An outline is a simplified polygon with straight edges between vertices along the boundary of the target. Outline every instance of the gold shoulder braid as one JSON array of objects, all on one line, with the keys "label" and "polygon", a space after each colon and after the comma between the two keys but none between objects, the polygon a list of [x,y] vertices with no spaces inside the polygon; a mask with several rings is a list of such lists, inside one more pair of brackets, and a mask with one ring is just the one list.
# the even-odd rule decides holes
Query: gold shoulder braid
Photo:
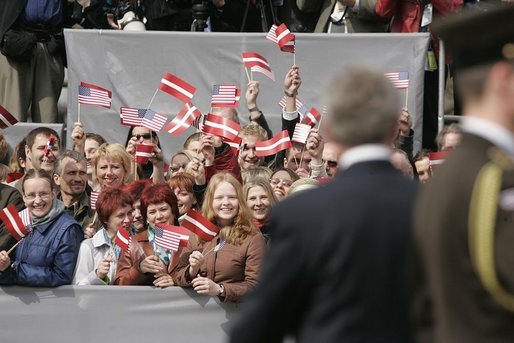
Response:
[{"label": "gold shoulder braid", "polygon": [[497,149],[491,149],[490,153],[491,161],[483,166],[478,175],[474,185],[471,200],[469,216],[469,245],[471,258],[482,284],[497,303],[509,311],[514,312],[514,295],[505,290],[500,283],[495,269],[494,256],[494,249],[495,231],[498,197],[501,189],[502,175],[505,169],[512,170],[513,166],[513,162],[502,152]]}]

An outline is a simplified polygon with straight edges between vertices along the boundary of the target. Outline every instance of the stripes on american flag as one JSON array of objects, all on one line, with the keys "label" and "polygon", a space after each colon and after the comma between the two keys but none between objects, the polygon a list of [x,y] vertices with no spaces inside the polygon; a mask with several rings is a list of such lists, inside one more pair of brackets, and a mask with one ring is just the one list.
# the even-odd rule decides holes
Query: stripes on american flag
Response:
[{"label": "stripes on american flag", "polygon": [[211,101],[211,107],[234,107],[238,102],[238,93],[240,94],[235,84],[220,84],[218,85],[213,85]]},{"label": "stripes on american flag", "polygon": [[101,106],[107,108],[111,108],[112,92],[106,89],[87,83],[82,82],[79,86],[78,93],[78,102],[81,104],[96,105]]},{"label": "stripes on american flag", "polygon": [[[306,106],[301,100],[299,97],[296,97],[295,103],[296,105],[296,110],[304,116],[307,112],[308,110]],[[281,109],[284,109],[286,105],[286,101],[287,97],[284,95],[279,102],[278,105]]]},{"label": "stripes on american flag", "polygon": [[142,120],[141,122],[141,126],[146,127],[151,130],[158,132],[160,131],[167,120],[167,116],[158,113],[150,109],[147,109],[145,115]]},{"label": "stripes on american flag", "polygon": [[266,36],[267,39],[278,45],[278,41],[277,39],[276,32],[275,32],[278,26],[274,24],[273,24],[270,29]]},{"label": "stripes on american flag", "polygon": [[406,71],[403,71],[399,72],[395,72],[385,73],[384,76],[388,78],[393,84],[395,88],[400,89],[404,89],[409,87],[409,73]]},{"label": "stripes on american flag", "polygon": [[136,126],[140,126],[142,120],[146,113],[146,109],[133,108],[127,107],[121,107],[120,110],[121,125]]},{"label": "stripes on american flag", "polygon": [[189,240],[189,232],[185,229],[180,227],[168,225],[156,225],[154,230],[155,240],[156,245],[166,250],[177,251],[181,245],[187,245],[187,241]]},{"label": "stripes on american flag", "polygon": [[6,109],[0,105],[0,128],[3,129],[16,124],[18,122],[16,118]]},{"label": "stripes on american flag", "polygon": [[292,137],[291,140],[302,144],[306,144],[311,128],[311,126],[307,124],[297,123]]},{"label": "stripes on american flag", "polygon": [[90,208],[95,211],[96,211],[96,205],[100,191],[91,191],[90,198]]},{"label": "stripes on american flag", "polygon": [[27,227],[31,225],[32,225],[32,223],[29,210],[26,208],[18,213],[21,219],[23,224]]}]

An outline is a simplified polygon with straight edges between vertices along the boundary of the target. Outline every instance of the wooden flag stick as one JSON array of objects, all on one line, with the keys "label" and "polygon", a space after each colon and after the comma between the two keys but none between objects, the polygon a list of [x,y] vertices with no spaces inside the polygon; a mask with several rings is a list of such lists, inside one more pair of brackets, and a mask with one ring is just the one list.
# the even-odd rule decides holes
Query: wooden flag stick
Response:
[{"label": "wooden flag stick", "polygon": [[146,109],[150,109],[151,106],[155,98],[158,91],[158,89],[156,89],[151,99],[149,104]]},{"label": "wooden flag stick", "polygon": [[8,255],[20,244],[23,239],[22,237],[22,239],[18,241],[15,245],[10,248],[7,252]]},{"label": "wooden flag stick", "polygon": [[78,105],[78,122],[81,122],[81,107],[79,102]]},{"label": "wooden flag stick", "polygon": [[134,154],[134,180],[138,180],[137,165],[136,161],[136,157]]},{"label": "wooden flag stick", "polygon": [[294,50],[293,55],[293,66],[296,65],[296,61],[295,56],[296,56],[296,52]]},{"label": "wooden flag stick", "polygon": [[251,78],[247,68],[245,66],[244,68],[247,76],[248,82],[252,79]]},{"label": "wooden flag stick", "polygon": [[408,87],[406,88],[405,103],[405,108],[408,108]]},{"label": "wooden flag stick", "polygon": [[304,152],[306,144],[302,147],[301,154],[300,164],[299,164],[297,169],[300,168],[301,168],[301,166],[303,159]]}]

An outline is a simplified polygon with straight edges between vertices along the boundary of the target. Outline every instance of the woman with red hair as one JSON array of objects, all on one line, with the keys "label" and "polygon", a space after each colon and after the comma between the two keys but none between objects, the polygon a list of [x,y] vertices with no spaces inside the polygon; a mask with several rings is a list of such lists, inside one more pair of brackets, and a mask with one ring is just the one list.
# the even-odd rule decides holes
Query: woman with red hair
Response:
[{"label": "woman with red hair", "polygon": [[117,262],[121,253],[120,248],[114,245],[114,239],[120,226],[128,230],[132,222],[132,205],[134,200],[129,192],[116,188],[107,188],[101,192],[97,201],[97,211],[98,217],[103,226],[92,238],[84,240],[81,244],[74,276],[73,284],[80,285],[101,285],[113,283]]},{"label": "woman with red hair", "polygon": [[118,267],[115,280],[115,284],[124,285],[152,285],[164,288],[175,284],[169,273],[178,262],[178,254],[173,254],[157,246],[154,241],[154,228],[156,224],[178,225],[178,221],[179,213],[177,205],[177,199],[170,187],[166,184],[154,184],[144,189],[141,196],[141,214],[144,221],[148,224],[147,229],[131,237],[131,243],[130,252],[122,254],[118,263]]}]

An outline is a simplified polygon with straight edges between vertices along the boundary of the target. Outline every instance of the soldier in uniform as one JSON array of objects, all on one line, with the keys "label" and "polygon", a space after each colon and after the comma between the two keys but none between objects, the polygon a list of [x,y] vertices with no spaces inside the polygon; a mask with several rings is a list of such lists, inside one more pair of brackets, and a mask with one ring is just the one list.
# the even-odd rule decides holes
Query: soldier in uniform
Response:
[{"label": "soldier in uniform", "polygon": [[433,25],[433,31],[443,39],[452,52],[460,71],[456,82],[464,103],[463,135],[461,144],[439,169],[430,182],[421,192],[416,205],[414,241],[416,256],[416,300],[420,300],[419,295],[424,295],[424,310],[414,313],[418,325],[422,317],[425,324],[430,321],[429,330],[417,330],[418,341],[431,341],[441,343],[467,342],[514,342],[514,336],[514,7],[511,3],[488,8],[487,11],[472,11]]}]

